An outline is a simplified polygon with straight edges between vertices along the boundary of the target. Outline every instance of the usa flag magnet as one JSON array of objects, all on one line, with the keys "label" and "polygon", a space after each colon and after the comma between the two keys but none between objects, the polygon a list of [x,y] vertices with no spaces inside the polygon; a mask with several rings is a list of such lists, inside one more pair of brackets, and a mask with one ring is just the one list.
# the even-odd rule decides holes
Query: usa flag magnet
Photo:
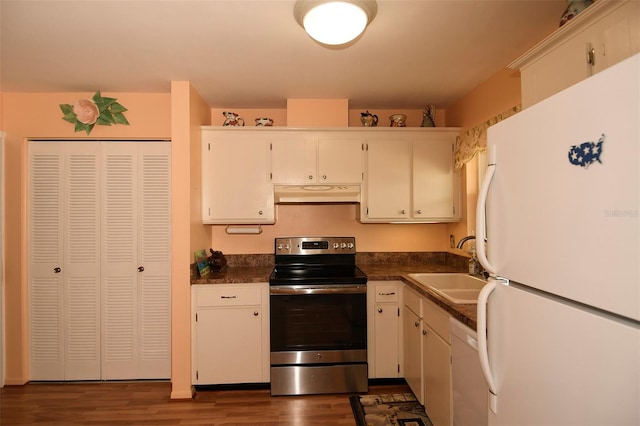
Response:
[{"label": "usa flag magnet", "polygon": [[587,168],[594,162],[602,163],[600,157],[602,153],[605,137],[604,133],[597,142],[583,142],[582,144],[573,146],[569,149],[568,156],[569,162],[574,165]]}]

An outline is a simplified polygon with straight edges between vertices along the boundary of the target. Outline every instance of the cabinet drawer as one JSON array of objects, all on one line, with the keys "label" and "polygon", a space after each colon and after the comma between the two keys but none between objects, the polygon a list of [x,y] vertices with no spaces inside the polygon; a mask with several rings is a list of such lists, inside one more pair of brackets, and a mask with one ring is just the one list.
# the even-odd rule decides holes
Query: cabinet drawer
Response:
[{"label": "cabinet drawer", "polygon": [[375,302],[399,302],[399,289],[398,285],[392,284],[394,285],[377,285],[375,288]]},{"label": "cabinet drawer", "polygon": [[422,299],[419,294],[407,287],[404,288],[403,295],[404,305],[408,307],[412,311],[420,318],[422,318],[422,306],[421,301]]},{"label": "cabinet drawer", "polygon": [[207,287],[205,288],[198,288],[196,292],[196,306],[201,307],[245,306],[252,305],[261,305],[262,301],[261,295],[262,293],[260,288],[246,285],[239,286],[235,285],[222,285],[214,288]]},{"label": "cabinet drawer", "polygon": [[423,321],[427,324],[444,340],[448,343],[450,343],[449,325],[449,315],[444,311],[428,300],[423,300]]}]

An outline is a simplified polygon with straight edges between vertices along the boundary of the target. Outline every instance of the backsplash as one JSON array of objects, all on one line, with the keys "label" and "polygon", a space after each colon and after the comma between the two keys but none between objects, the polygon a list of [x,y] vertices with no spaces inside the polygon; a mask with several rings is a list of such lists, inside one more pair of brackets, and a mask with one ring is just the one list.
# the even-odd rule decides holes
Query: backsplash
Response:
[{"label": "backsplash", "polygon": [[[363,265],[367,264],[390,265],[411,265],[430,264],[447,265],[457,270],[464,271],[468,270],[468,258],[466,257],[446,252],[360,252],[356,254],[356,264]],[[228,267],[268,267],[274,265],[274,254],[232,254],[230,255],[225,255]],[[195,263],[191,264],[191,278],[195,278],[199,277]]]}]

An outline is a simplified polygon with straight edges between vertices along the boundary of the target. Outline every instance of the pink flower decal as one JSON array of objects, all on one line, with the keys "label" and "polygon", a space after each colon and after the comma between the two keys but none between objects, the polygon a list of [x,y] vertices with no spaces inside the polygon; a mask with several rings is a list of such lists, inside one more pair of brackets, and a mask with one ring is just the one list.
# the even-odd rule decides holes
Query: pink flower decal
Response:
[{"label": "pink flower decal", "polygon": [[76,115],[78,121],[82,123],[87,125],[94,124],[97,120],[99,116],[99,110],[96,104],[90,100],[86,99],[81,99],[76,102],[73,107],[73,111]]},{"label": "pink flower decal", "polygon": [[89,135],[95,125],[111,126],[117,124],[130,125],[124,114],[128,109],[118,103],[115,98],[103,97],[99,91],[94,94],[92,100],[86,99],[79,99],[74,105],[68,104],[60,104],[59,107],[64,115],[62,119],[75,125],[74,132],[84,131]]}]

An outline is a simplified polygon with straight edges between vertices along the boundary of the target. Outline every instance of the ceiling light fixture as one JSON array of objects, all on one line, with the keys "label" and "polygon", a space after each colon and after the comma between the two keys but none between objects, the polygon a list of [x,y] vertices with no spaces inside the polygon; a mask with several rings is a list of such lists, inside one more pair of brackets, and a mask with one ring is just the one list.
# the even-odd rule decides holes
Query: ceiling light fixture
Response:
[{"label": "ceiling light fixture", "polygon": [[358,38],[374,18],[377,12],[377,5],[375,0],[298,0],[294,7],[294,15],[296,20],[314,40],[322,44],[334,46],[344,45]]}]

